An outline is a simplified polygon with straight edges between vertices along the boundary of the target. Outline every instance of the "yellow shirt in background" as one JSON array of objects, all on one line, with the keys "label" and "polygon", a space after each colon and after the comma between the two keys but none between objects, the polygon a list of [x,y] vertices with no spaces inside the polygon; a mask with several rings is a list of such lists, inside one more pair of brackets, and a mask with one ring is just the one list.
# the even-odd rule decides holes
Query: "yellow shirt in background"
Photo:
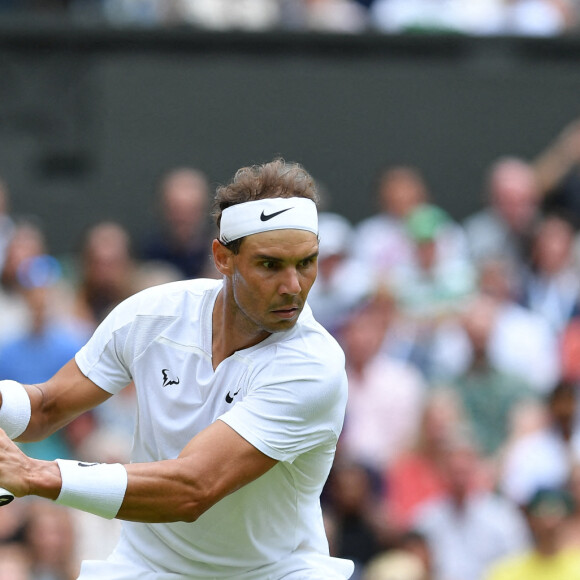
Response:
[{"label": "yellow shirt in background", "polygon": [[580,580],[580,549],[565,549],[551,557],[546,557],[534,552],[519,556],[504,559],[494,565],[490,570],[485,580]]}]

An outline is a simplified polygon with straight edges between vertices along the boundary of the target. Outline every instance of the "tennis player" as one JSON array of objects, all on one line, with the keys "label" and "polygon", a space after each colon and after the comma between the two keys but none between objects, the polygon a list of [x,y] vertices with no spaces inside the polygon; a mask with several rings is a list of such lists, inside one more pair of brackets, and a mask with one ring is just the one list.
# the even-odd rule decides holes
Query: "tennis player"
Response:
[{"label": "tennis player", "polygon": [[[223,280],[202,279],[182,281],[149,288],[125,300],[109,315],[78,354],[45,384],[22,385],[13,381],[0,381],[0,484],[16,496],[35,495],[104,517],[124,520],[118,545],[108,560],[82,562],[81,580],[125,580],[146,579],[329,580],[350,578],[354,568],[351,561],[330,557],[321,514],[320,494],[329,473],[344,418],[347,394],[343,352],[333,338],[315,321],[306,300],[317,273],[318,238],[317,193],[311,176],[299,165],[278,160],[238,170],[230,184],[217,188],[214,212],[220,235],[212,244],[213,258]],[[71,460],[41,461],[26,457],[12,441],[38,441],[120,391],[133,380],[136,386],[138,409],[131,464],[89,464]]]}]

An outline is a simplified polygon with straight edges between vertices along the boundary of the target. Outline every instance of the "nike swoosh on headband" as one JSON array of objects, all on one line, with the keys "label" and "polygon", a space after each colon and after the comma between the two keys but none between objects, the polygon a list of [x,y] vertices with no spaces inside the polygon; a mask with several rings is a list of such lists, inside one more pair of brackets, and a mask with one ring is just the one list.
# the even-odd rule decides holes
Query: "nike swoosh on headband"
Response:
[{"label": "nike swoosh on headband", "polygon": [[222,213],[220,227],[220,241],[225,244],[245,236],[273,230],[286,229],[295,229],[309,231],[318,235],[318,219],[316,205],[314,201],[308,198],[293,197],[289,198],[268,198],[244,202],[227,207]]},{"label": "nike swoosh on headband", "polygon": [[267,221],[279,215],[280,214],[290,210],[294,208],[290,207],[273,213],[271,214],[265,214],[263,210],[260,216],[260,221]]}]

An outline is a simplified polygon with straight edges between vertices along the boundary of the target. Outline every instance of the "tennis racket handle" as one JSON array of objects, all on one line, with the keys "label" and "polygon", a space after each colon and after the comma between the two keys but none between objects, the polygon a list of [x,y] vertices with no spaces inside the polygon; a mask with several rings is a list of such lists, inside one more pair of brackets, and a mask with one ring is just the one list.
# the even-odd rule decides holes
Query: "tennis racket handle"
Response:
[{"label": "tennis racket handle", "polygon": [[0,487],[0,507],[1,507],[8,504],[9,503],[14,500],[14,496],[12,493],[5,489]]}]

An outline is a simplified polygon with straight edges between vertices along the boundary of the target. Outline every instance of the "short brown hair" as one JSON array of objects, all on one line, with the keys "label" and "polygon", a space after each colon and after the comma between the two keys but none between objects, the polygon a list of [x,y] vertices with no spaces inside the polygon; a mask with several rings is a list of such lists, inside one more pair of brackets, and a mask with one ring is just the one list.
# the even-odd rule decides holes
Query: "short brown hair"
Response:
[{"label": "short brown hair", "polygon": [[[212,214],[219,229],[222,212],[228,207],[245,202],[270,198],[282,198],[299,197],[311,199],[318,205],[319,201],[319,195],[314,180],[308,172],[298,163],[287,162],[279,157],[270,162],[241,168],[236,173],[233,179],[229,184],[217,187]],[[229,249],[237,254],[242,238],[226,244]]]}]

